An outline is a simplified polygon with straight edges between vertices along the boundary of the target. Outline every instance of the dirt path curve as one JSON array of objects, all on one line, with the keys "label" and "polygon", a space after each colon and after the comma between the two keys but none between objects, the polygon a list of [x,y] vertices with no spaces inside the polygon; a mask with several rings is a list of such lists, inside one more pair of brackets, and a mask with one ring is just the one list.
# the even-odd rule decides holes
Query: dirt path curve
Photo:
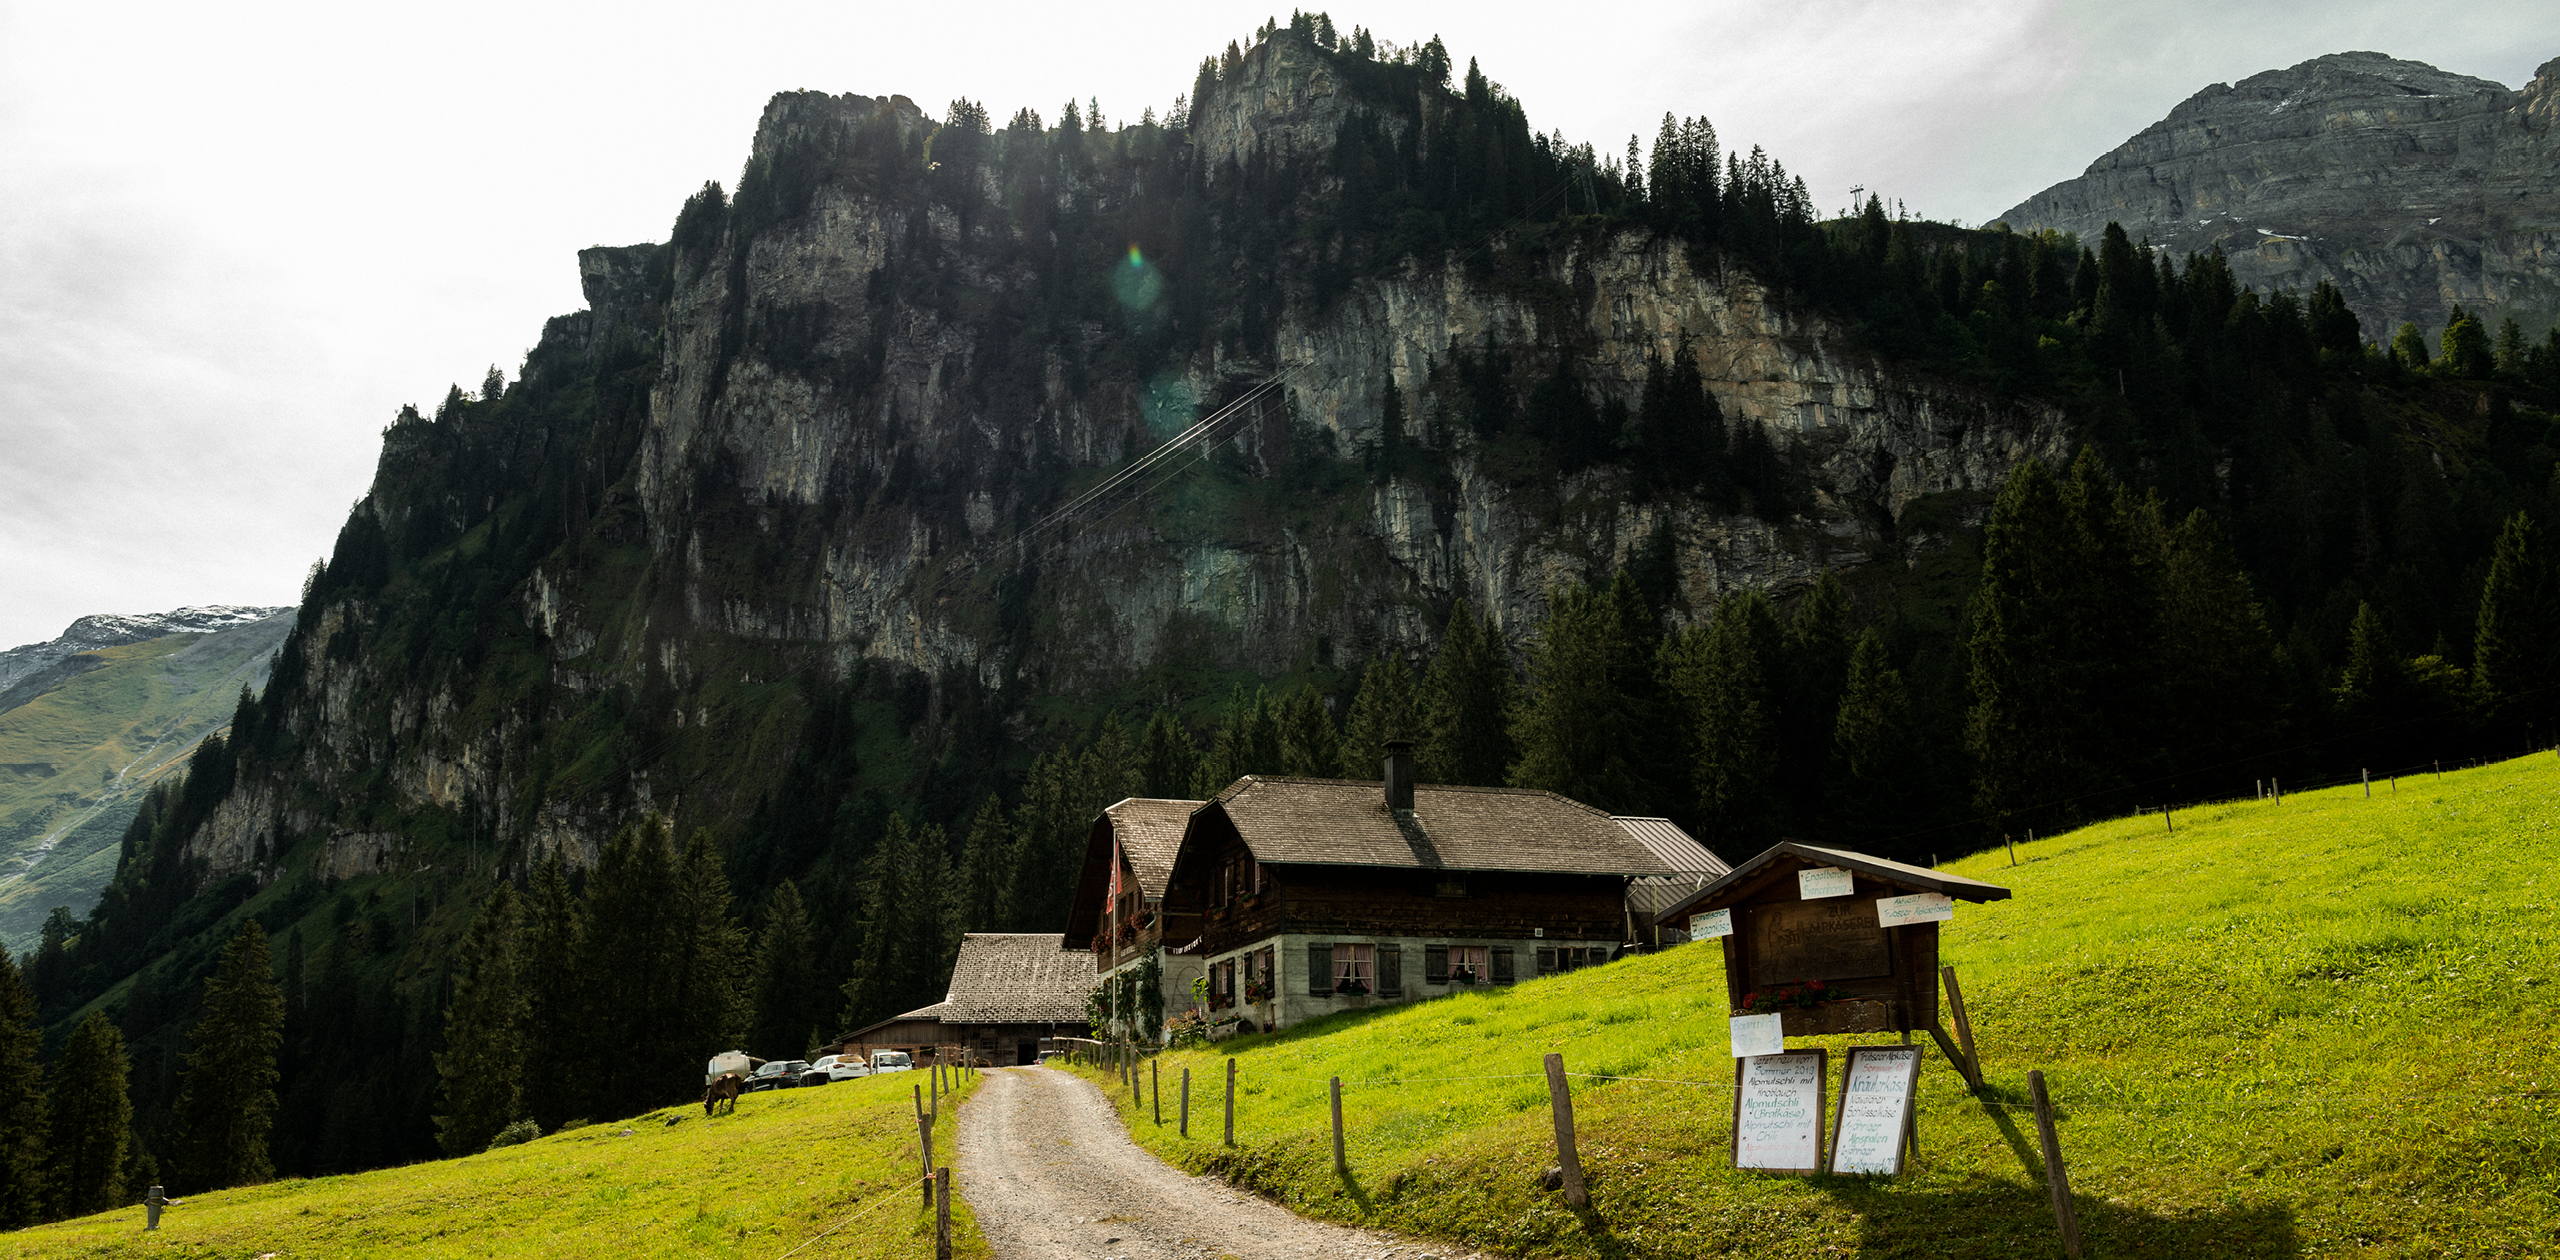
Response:
[{"label": "dirt path curve", "polygon": [[958,1115],[957,1184],[999,1260],[1481,1260],[1467,1253],[1385,1234],[1310,1221],[1212,1178],[1192,1177],[1134,1145],[1098,1088],[1063,1071],[1028,1067],[991,1071]]}]

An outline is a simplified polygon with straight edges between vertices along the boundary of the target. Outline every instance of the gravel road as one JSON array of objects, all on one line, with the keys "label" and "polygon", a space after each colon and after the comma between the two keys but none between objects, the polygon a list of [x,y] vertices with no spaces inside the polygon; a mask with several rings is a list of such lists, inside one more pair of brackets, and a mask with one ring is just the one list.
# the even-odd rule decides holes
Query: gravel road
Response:
[{"label": "gravel road", "polygon": [[957,1184],[999,1260],[1482,1260],[1467,1253],[1385,1234],[1310,1221],[1214,1178],[1194,1177],[1169,1166],[1130,1141],[1109,1104],[1094,1086],[1065,1072],[1026,1066],[991,1072],[958,1114]]}]

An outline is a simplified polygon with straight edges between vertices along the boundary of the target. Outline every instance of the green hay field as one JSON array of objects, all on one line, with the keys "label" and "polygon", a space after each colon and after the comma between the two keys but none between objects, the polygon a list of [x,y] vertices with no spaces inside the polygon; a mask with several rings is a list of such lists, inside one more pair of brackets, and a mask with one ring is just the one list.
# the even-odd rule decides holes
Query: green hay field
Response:
[{"label": "green hay field", "polygon": [[[1948,870],[2012,887],[2014,901],[1959,908],[1941,944],[1963,983],[1990,1081],[1977,1101],[1932,1047],[1921,1083],[1919,1164],[1900,1181],[1736,1173],[1727,1166],[1731,1076],[1719,944],[1702,943],[1546,980],[1353,1015],[1163,1058],[1165,1123],[1113,1090],[1137,1140],[1184,1168],[1227,1175],[1310,1214],[1537,1256],[2059,1256],[2027,1098],[2027,1070],[2046,1071],[2090,1256],[2560,1255],[2560,1038],[2553,1035],[2560,761],[2545,756],[2377,787],[2374,800],[2351,787],[2180,813],[2173,836],[2157,815],[2112,821],[2022,847],[1949,864]],[[1554,1157],[1541,1055],[1554,1050],[1586,1077],[1575,1080],[1580,1139],[1595,1206],[1578,1214],[1532,1180]],[[1344,1078],[1350,1176],[1331,1171],[1325,1079]],[[1229,1052],[1240,1062],[1238,1149],[1220,1145],[1218,1084]],[[1188,1065],[1196,1080],[1191,1138],[1175,1134],[1178,1074]],[[1891,1037],[1834,1037],[1805,1043],[1839,1047]]]},{"label": "green hay field", "polygon": [[[159,1232],[145,1233],[141,1208],[129,1208],[7,1235],[0,1252],[15,1257],[256,1257],[272,1253],[280,1260],[333,1257],[778,1257],[906,1258],[934,1255],[933,1216],[922,1209],[912,1087],[927,1080],[922,1073],[903,1073],[742,1097],[734,1114],[706,1119],[697,1103],[621,1121],[593,1124],[475,1156],[337,1177],[288,1181],[192,1197],[164,1214]],[[954,1195],[954,1256],[985,1260],[989,1253],[966,1206]],[[947,1098],[934,1136],[938,1156],[950,1161],[956,1113]]]}]

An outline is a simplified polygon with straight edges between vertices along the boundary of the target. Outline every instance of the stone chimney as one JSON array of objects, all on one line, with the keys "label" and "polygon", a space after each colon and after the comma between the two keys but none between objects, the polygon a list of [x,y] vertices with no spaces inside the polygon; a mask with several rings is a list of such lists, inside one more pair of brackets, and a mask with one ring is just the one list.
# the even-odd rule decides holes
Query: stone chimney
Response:
[{"label": "stone chimney", "polygon": [[1411,812],[1414,807],[1414,773],[1411,741],[1391,740],[1385,744],[1384,773],[1384,789],[1386,805],[1392,811]]}]

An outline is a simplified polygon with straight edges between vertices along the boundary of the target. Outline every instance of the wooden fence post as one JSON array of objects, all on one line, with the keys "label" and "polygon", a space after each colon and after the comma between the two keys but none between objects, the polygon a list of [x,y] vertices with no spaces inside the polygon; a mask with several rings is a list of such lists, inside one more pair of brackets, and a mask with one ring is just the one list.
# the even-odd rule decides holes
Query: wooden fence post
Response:
[{"label": "wooden fence post", "polygon": [[1191,1069],[1187,1066],[1183,1069],[1180,1086],[1179,1111],[1179,1135],[1187,1139],[1190,1099]]},{"label": "wooden fence post", "polygon": [[2066,1255],[2076,1260],[2082,1253],[2078,1227],[2066,1169],[2060,1149],[2043,1074],[2040,1070],[2031,1070],[2029,1079],[2041,1147],[2053,1206]]},{"label": "wooden fence post", "polygon": [[1340,1077],[1333,1076],[1329,1084],[1334,1169],[1337,1175],[1347,1175],[1348,1171],[1344,1150],[1341,1087]]},{"label": "wooden fence post", "polygon": [[2014,841],[2008,833],[2003,834],[2004,843],[2007,847],[2010,866],[2015,867],[2017,864],[2015,856]]},{"label": "wooden fence post", "polygon": [[1153,1114],[1153,1122],[1160,1127],[1162,1122],[1160,1060],[1152,1057],[1148,1060],[1150,1064],[1150,1091]]},{"label": "wooden fence post", "polygon": [[1226,1085],[1224,1115],[1225,1132],[1224,1137],[1225,1145],[1231,1148],[1235,1145],[1235,1095],[1236,1061],[1231,1055],[1226,1061]]},{"label": "wooden fence post", "polygon": [[1564,1195],[1569,1206],[1579,1209],[1589,1207],[1589,1197],[1578,1155],[1570,1090],[1560,1052],[1545,1054],[1544,1065],[1549,1086],[1556,1145]]},{"label": "wooden fence post", "polygon": [[951,1170],[946,1166],[938,1169],[934,1179],[936,1207],[936,1260],[952,1260],[950,1189]]},{"label": "wooden fence post", "polygon": [[920,1186],[924,1207],[929,1210],[933,1205],[935,1183],[932,1174],[934,1163],[932,1131],[934,1119],[924,1110],[923,1087],[919,1085],[914,1087],[920,1134],[920,1165],[924,1173]]},{"label": "wooden fence post", "polygon": [[2367,768],[2360,770],[2363,790],[2364,799],[2371,799],[2370,784],[2370,772]]},{"label": "wooden fence post", "polygon": [[2167,831],[2174,833],[2174,824],[2173,813],[2169,807],[2164,806],[2164,822]]}]

